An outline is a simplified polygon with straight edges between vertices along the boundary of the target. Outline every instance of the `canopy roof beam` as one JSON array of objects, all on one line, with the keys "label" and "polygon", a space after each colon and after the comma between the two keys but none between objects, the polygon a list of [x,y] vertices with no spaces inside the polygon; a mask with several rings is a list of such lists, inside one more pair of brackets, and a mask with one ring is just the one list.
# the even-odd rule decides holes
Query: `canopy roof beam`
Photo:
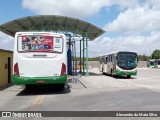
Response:
[{"label": "canopy roof beam", "polygon": [[[30,17],[27,17],[28,19],[33,25],[34,26],[37,28],[38,31],[39,29],[37,26]],[[30,31],[30,26],[29,29]]]},{"label": "canopy roof beam", "polygon": [[16,20],[13,21],[20,26],[22,28],[26,30],[28,29],[25,27],[20,23]]},{"label": "canopy roof beam", "polygon": [[12,35],[10,36],[14,35],[14,33],[6,28],[5,28],[1,26],[0,25],[0,30],[3,31],[3,30],[8,31],[6,32],[10,34],[8,35]]}]

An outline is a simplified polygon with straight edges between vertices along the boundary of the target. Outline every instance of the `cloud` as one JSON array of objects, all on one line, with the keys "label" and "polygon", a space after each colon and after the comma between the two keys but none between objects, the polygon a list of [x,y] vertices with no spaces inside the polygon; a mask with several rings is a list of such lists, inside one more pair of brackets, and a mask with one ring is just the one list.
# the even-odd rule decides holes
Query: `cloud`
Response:
[{"label": "cloud", "polygon": [[158,49],[160,48],[159,45],[160,47],[159,37],[160,39],[160,32],[153,32],[148,36],[132,36],[122,37],[120,36],[115,38],[105,37],[101,39],[102,38],[99,38],[96,40],[92,42],[89,42],[89,53],[90,57],[102,55],[103,54],[112,52],[117,51],[130,51],[137,52],[139,54],[144,55],[142,54],[151,55],[153,51],[153,50]]},{"label": "cloud", "polygon": [[[141,1],[137,6],[135,5],[131,6],[124,10],[120,12],[116,19],[108,23],[104,26],[104,30],[109,32],[109,34],[111,33],[115,33],[119,34],[113,37],[115,38],[105,37],[101,39],[103,40],[98,40],[100,44],[100,47],[101,51],[106,51],[104,52],[100,52],[103,54],[107,52],[120,51],[118,50],[134,51],[138,53],[138,54],[142,54],[151,55],[151,54],[155,49],[159,49],[160,44],[159,40],[160,36],[160,23],[159,25],[160,17],[160,1],[158,0],[144,0],[146,1]],[[94,44],[99,44],[95,42],[96,43],[91,43]],[[121,3],[124,4],[120,6],[122,6],[125,4]],[[99,54],[98,52],[97,55]]]},{"label": "cloud", "polygon": [[79,17],[86,17],[91,16],[95,14],[100,12],[101,9],[106,7],[110,7],[113,5],[117,5],[120,7],[118,8],[124,9],[130,7],[136,6],[138,4],[138,0],[130,0],[130,2],[129,2],[125,0],[68,0],[70,1],[64,0],[23,0],[22,5],[23,7],[32,11],[36,13],[37,14],[49,14],[69,16],[81,18]]},{"label": "cloud", "polygon": [[159,10],[160,8],[160,1],[158,0],[146,0],[145,5],[147,5],[154,9],[155,9]]},{"label": "cloud", "polygon": [[13,50],[14,42],[14,38],[7,35],[1,32],[0,33],[0,41],[1,39],[0,49],[11,50]]},{"label": "cloud", "polygon": [[101,8],[102,8],[107,4],[106,1],[107,0],[98,0],[100,1],[94,0],[84,0],[86,1],[78,0],[69,0],[71,1],[63,0],[23,0],[23,4],[22,2],[23,7],[31,10],[38,14],[49,14],[62,15],[67,16],[82,17],[89,16],[99,12]]},{"label": "cloud", "polygon": [[148,7],[141,7],[139,6],[135,8],[131,8],[123,12],[118,15],[117,19],[111,22],[106,25],[105,25],[104,29],[107,31],[117,32],[126,33],[131,33],[131,34],[147,32],[158,31],[160,30],[160,23],[159,25],[160,17],[160,11],[158,10],[152,9]]}]

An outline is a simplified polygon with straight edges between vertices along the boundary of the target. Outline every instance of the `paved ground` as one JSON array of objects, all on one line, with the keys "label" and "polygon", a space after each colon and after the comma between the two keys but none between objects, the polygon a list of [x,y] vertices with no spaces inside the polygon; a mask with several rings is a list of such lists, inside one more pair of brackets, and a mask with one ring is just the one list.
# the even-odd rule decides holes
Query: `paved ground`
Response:
[{"label": "paved ground", "polygon": [[[96,69],[91,69],[90,77],[83,77],[79,80],[88,88],[86,88],[81,84],[79,82],[75,83],[69,83],[70,87],[69,89],[65,90],[58,89],[54,87],[39,87],[34,89],[34,91],[28,91],[22,86],[12,86],[0,92],[0,110],[3,111],[11,111],[9,110],[16,111],[88,111],[114,111],[118,110],[123,111],[138,111],[142,110],[149,111],[153,111],[160,110],[160,69],[138,68],[138,75],[129,79],[125,77],[114,77],[103,75]],[[152,118],[108,118],[107,119],[122,120],[149,120]],[[76,119],[74,118],[64,118],[67,119]],[[96,118],[87,118],[90,119],[98,119]],[[49,119],[54,119],[52,118],[46,118]],[[62,118],[56,118],[59,119],[64,119]],[[79,119],[84,119],[82,118],[76,118]],[[106,119],[106,118],[99,118],[102,119]],[[156,118],[157,120],[160,118]]]}]

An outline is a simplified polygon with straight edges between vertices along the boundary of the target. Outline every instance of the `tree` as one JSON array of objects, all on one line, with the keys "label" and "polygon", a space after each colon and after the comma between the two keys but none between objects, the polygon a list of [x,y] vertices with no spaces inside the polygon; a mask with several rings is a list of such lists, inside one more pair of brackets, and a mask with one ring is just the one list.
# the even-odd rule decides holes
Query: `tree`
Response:
[{"label": "tree", "polygon": [[157,49],[153,51],[152,55],[152,59],[160,59],[160,50]]},{"label": "tree", "polygon": [[146,60],[150,59],[150,57],[145,55],[139,55],[138,57],[139,61],[148,61]]}]

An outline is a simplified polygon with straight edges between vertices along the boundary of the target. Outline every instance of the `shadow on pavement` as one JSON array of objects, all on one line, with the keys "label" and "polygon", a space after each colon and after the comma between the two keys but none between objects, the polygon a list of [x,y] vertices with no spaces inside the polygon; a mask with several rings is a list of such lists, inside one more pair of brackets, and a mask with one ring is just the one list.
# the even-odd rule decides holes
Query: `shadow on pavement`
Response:
[{"label": "shadow on pavement", "polygon": [[14,84],[11,83],[9,84],[8,84],[4,86],[0,86],[0,91],[2,91],[12,86]]},{"label": "shadow on pavement", "polygon": [[128,76],[123,76],[113,75],[113,76],[110,74],[103,74],[103,75],[117,79],[138,79],[136,78],[133,76],[132,76],[129,78],[126,77]]},{"label": "shadow on pavement", "polygon": [[[126,77],[128,76],[113,76],[113,78],[120,79],[136,79],[136,78],[132,76],[129,78]],[[111,75],[111,77],[112,77],[112,76]]]},{"label": "shadow on pavement", "polygon": [[19,96],[23,96],[36,95],[40,95],[55,94],[67,94],[71,92],[70,87],[70,86],[67,88],[65,90],[63,86],[53,85],[33,85],[28,88],[25,88],[24,86],[24,90],[23,90],[16,95]]},{"label": "shadow on pavement", "polygon": [[102,76],[102,73],[99,73],[89,72],[89,76]]}]

